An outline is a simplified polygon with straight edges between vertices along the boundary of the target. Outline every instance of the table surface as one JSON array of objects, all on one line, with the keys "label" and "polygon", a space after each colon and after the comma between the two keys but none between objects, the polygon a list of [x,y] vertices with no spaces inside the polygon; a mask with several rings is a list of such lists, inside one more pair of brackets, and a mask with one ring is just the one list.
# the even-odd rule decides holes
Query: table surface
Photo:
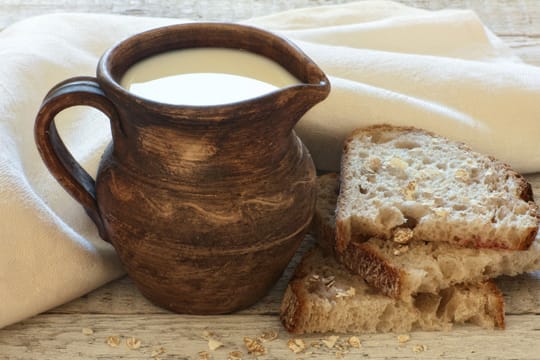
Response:
[{"label": "table surface", "polygon": [[[540,315],[540,275],[528,274],[514,278],[502,278],[497,281],[506,297],[507,330],[484,330],[471,326],[456,327],[451,332],[411,332],[409,342],[399,343],[396,334],[357,335],[363,345],[348,352],[340,351],[339,344],[347,340],[349,336],[341,336],[334,347],[319,346],[326,336],[316,335],[294,337],[284,331],[278,320],[279,303],[294,265],[294,259],[289,268],[269,295],[253,307],[233,315],[204,317],[173,314],[152,305],[139,294],[127,277],[117,280],[74,301],[22,322],[0,330],[0,359],[202,359],[227,359],[234,351],[242,353],[242,359],[254,358],[244,346],[244,337],[255,338],[266,332],[276,331],[277,339],[263,343],[268,353],[260,359],[325,359],[342,358],[361,359],[432,359],[436,358],[459,359],[540,359]],[[95,12],[188,18],[192,19],[233,21],[293,8],[345,2],[337,0],[152,0],[108,1],[32,0],[14,1],[9,0],[0,2],[0,29],[16,21],[29,16],[60,11]],[[469,8],[475,10],[486,25],[505,41],[526,62],[540,66],[540,0],[401,0],[406,4],[431,9],[450,8]],[[302,338],[309,347],[304,353],[295,354],[286,346],[290,338]],[[536,194],[540,194],[540,174],[528,176]],[[213,351],[209,348],[209,336],[224,345]],[[110,336],[116,336],[121,345],[114,347],[106,342]]]}]

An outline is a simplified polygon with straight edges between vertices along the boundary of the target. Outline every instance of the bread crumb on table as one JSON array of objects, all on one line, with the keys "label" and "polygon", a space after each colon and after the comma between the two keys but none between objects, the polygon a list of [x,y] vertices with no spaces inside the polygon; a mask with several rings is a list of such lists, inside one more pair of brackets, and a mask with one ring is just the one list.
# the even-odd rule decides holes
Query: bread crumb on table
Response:
[{"label": "bread crumb on table", "polygon": [[211,338],[208,339],[208,346],[211,351],[214,351],[221,347],[225,346],[224,345],[223,343],[211,337]]},{"label": "bread crumb on table", "polygon": [[121,341],[120,337],[116,335],[111,335],[113,336],[108,336],[106,339],[106,343],[111,347],[117,347],[120,345]]},{"label": "bread crumb on table", "polygon": [[266,349],[262,344],[260,340],[248,337],[244,337],[243,340],[246,347],[248,351],[248,353],[253,355],[258,356],[266,354]]},{"label": "bread crumb on table", "polygon": [[263,331],[261,335],[257,336],[259,337],[257,338],[263,342],[269,342],[274,340],[278,338],[278,334],[279,335],[277,331],[272,329],[272,330]]},{"label": "bread crumb on table", "polygon": [[86,336],[91,335],[94,333],[93,329],[85,327],[86,328],[82,328],[81,332],[83,333],[81,334],[88,335]]},{"label": "bread crumb on table", "polygon": [[339,338],[339,336],[328,336],[328,337],[320,341],[328,348],[330,349],[334,347]]},{"label": "bread crumb on table", "polygon": [[289,339],[287,343],[287,345],[291,351],[295,353],[296,354],[300,353],[304,351],[306,347],[305,342],[301,339]]},{"label": "bread crumb on table", "polygon": [[240,351],[230,351],[228,355],[227,360],[242,360],[242,358],[244,354]]},{"label": "bread crumb on table", "polygon": [[412,349],[413,352],[418,353],[423,352],[427,350],[427,346],[423,344],[416,344],[418,345],[414,345]]},{"label": "bread crumb on table", "polygon": [[126,345],[129,349],[134,350],[139,349],[141,346],[141,341],[138,339],[134,337],[129,337],[131,338],[126,339]]},{"label": "bread crumb on table", "polygon": [[400,344],[403,344],[409,341],[410,339],[410,335],[406,334],[402,334],[397,336],[397,339]]},{"label": "bread crumb on table", "polygon": [[354,348],[359,348],[361,347],[361,343],[360,339],[356,336],[351,336],[350,338],[349,336],[348,343],[349,345]]}]

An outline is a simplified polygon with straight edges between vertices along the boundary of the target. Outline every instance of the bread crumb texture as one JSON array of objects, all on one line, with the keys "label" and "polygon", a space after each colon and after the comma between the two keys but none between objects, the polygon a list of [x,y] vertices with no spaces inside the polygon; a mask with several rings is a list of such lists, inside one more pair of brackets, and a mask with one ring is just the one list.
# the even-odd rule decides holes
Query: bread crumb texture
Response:
[{"label": "bread crumb texture", "polygon": [[349,222],[350,229],[348,236],[365,237],[376,236],[391,240],[397,228],[409,228],[412,232],[411,240],[447,241],[470,247],[525,249],[530,245],[538,229],[537,205],[532,201],[530,184],[507,165],[490,157],[473,151],[463,144],[451,141],[419,129],[384,126],[375,126],[355,131],[346,142],[341,171],[341,188],[338,204],[338,222]]},{"label": "bread crumb texture", "polygon": [[[286,291],[281,308],[281,319],[284,326],[290,331],[298,334],[307,333],[346,333],[407,332],[413,330],[449,330],[454,324],[467,323],[476,324],[485,328],[504,327],[504,308],[500,291],[490,282],[483,282],[467,285],[455,285],[435,293],[418,293],[409,301],[392,298],[368,284],[359,276],[350,272],[331,255],[324,254],[317,246],[305,255]],[[348,289],[354,289],[349,296],[338,296]],[[298,350],[295,343],[291,341],[290,346]],[[329,278],[332,286],[327,286]]]}]

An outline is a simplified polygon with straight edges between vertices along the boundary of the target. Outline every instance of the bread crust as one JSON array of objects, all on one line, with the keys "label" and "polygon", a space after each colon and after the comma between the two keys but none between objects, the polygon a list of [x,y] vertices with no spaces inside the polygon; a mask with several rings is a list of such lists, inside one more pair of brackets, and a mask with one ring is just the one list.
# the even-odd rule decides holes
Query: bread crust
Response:
[{"label": "bread crust", "polygon": [[[352,240],[344,251],[339,253],[330,251],[335,245],[335,222],[331,217],[333,205],[338,200],[335,191],[339,187],[338,176],[334,174],[326,174],[319,177],[317,181],[319,188],[319,197],[314,218],[318,219],[313,225],[315,235],[321,248],[326,249],[328,253],[332,253],[348,270],[361,276],[372,286],[379,289],[383,293],[388,296],[406,301],[411,301],[411,297],[417,292],[434,292],[440,287],[445,288],[455,284],[457,279],[431,287],[421,283],[422,280],[410,272],[410,268],[404,265],[398,260],[400,256],[400,244],[390,242],[398,253],[390,254],[387,248],[383,250],[381,243],[389,244],[384,240],[373,239],[366,241]],[[523,257],[523,268],[513,268],[508,275],[514,275],[521,272],[535,270],[539,265],[535,265],[538,252],[535,248],[523,253],[517,252],[515,259]],[[487,278],[481,274],[483,268],[481,261],[476,267],[469,282],[476,282]],[[470,258],[475,250],[462,248],[455,245],[439,245],[455,249],[459,252],[463,250]],[[419,242],[415,241],[408,243],[406,252],[416,251],[419,247]],[[489,253],[495,255],[497,250],[477,250],[481,253],[483,258]],[[492,263],[494,269],[499,268],[502,263]],[[467,282],[466,277],[456,282]],[[494,260],[495,261],[514,261],[512,260]],[[503,273],[492,273],[496,276]],[[421,242],[427,246],[427,242]]]},{"label": "bread crust", "polygon": [[495,304],[489,304],[492,315],[493,313],[493,318],[495,322],[495,326],[500,329],[505,329],[505,309],[504,296],[501,290],[497,287],[495,282],[491,279],[484,282],[484,285],[488,290],[494,296],[495,300]]},{"label": "bread crust", "polygon": [[306,306],[307,300],[305,296],[305,292],[302,291],[302,284],[294,277],[287,287],[280,307],[280,319],[285,329],[291,333],[300,334],[304,332],[302,326],[303,322],[302,320],[305,316]]},{"label": "bread crust", "polygon": [[337,255],[338,260],[352,272],[359,275],[364,278],[367,283],[376,288],[386,295],[396,299],[401,296],[402,287],[405,275],[404,271],[393,266],[371,246],[367,243],[363,243],[351,241],[345,251]]},{"label": "bread crust", "polygon": [[[504,300],[502,294],[493,281],[489,281],[466,285],[458,285],[451,289],[450,298],[454,298],[453,291],[460,291],[455,301],[459,301],[460,296],[475,296],[480,303],[476,306],[476,312],[469,313],[466,318],[454,319],[454,305],[447,307],[445,302],[440,302],[436,309],[430,310],[423,310],[416,302],[406,303],[399,299],[390,300],[383,300],[384,296],[375,288],[359,290],[359,294],[351,296],[361,296],[354,301],[375,301],[377,305],[373,307],[374,312],[368,311],[362,314],[366,318],[348,317],[349,311],[358,310],[358,302],[353,303],[331,300],[323,295],[312,295],[312,280],[320,277],[319,267],[333,268],[336,272],[336,277],[340,275],[341,286],[347,287],[348,281],[352,282],[355,275],[349,274],[337,263],[331,260],[329,255],[324,255],[319,248],[315,247],[306,254],[297,268],[286,290],[280,309],[280,319],[283,325],[292,334],[302,334],[314,332],[357,332],[404,331],[409,331],[413,329],[434,330],[450,329],[452,322],[471,322],[486,328],[504,328]],[[400,309],[408,314],[404,323],[395,323],[383,330],[373,323],[378,321],[383,322],[382,318],[386,312],[386,306]],[[338,323],[332,323],[335,315],[343,317]],[[446,310],[450,311],[450,316],[443,315]],[[394,321],[401,321],[401,317],[394,317]],[[445,297],[444,292],[437,296]]]}]

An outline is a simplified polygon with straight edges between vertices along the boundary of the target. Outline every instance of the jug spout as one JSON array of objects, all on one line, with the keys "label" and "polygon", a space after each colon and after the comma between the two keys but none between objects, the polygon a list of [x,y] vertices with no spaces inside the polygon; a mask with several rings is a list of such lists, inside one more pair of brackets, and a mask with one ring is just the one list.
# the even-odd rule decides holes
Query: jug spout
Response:
[{"label": "jug spout", "polygon": [[287,108],[288,115],[282,121],[288,121],[288,125],[291,130],[305,113],[314,106],[325,99],[329,94],[331,90],[331,85],[329,80],[321,68],[297,46],[285,40],[284,48],[281,53],[289,56],[288,58],[283,56],[278,57],[270,53],[266,55],[281,65],[299,80],[299,84],[282,89],[281,93],[283,102]]},{"label": "jug spout", "polygon": [[291,89],[289,93],[285,90],[284,94],[288,99],[286,107],[288,116],[285,116],[282,120],[288,124],[283,126],[291,131],[306,112],[323,100],[329,95],[331,87],[330,83],[326,77],[325,77],[317,83],[307,84],[303,84]]}]

